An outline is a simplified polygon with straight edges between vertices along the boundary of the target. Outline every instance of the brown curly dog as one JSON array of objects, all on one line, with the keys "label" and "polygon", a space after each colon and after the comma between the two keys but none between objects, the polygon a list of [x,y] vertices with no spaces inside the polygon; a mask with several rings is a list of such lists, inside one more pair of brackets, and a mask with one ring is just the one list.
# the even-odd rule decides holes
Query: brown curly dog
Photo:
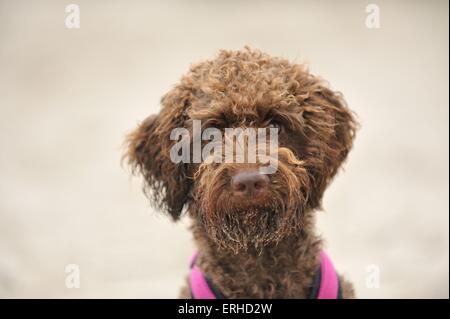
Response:
[{"label": "brown curly dog", "polygon": [[[159,114],[148,117],[127,137],[125,158],[135,172],[145,178],[144,192],[158,208],[177,220],[184,211],[192,220],[192,229],[198,249],[197,265],[211,284],[226,298],[308,298],[314,286],[314,277],[320,265],[321,238],[315,233],[315,211],[321,208],[323,193],[341,166],[351,148],[357,123],[340,93],[334,92],[320,79],[310,74],[305,66],[291,63],[284,59],[270,56],[247,47],[240,51],[221,51],[216,58],[194,65],[175,87],[161,99],[162,108]],[[202,128],[214,127],[222,131],[226,128],[278,128],[278,147],[277,170],[272,174],[262,174],[257,169],[262,162],[225,163],[206,161],[200,163],[174,162],[171,157],[171,150],[178,141],[171,138],[171,132],[177,127],[193,132],[193,120],[200,120]],[[354,292],[351,284],[339,275],[340,296],[344,298],[354,298]],[[189,284],[181,291],[181,297],[192,297]]]}]

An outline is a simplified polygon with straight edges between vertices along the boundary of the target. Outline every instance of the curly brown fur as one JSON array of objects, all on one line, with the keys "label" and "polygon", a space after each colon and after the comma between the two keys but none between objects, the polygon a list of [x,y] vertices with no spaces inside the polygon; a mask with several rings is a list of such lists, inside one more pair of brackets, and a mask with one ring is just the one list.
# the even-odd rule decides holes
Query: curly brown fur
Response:
[{"label": "curly brown fur", "polygon": [[[221,51],[216,58],[194,65],[175,87],[161,99],[161,112],[148,118],[127,138],[127,152],[125,156],[134,172],[142,174],[145,180],[145,191],[156,205],[178,220],[184,207],[193,221],[192,231],[199,250],[199,266],[225,296],[231,298],[306,298],[319,263],[319,254],[322,244],[314,229],[314,214],[320,207],[324,191],[337,172],[352,146],[356,123],[341,94],[331,90],[324,81],[310,74],[303,66],[247,48],[241,51]],[[192,132],[193,120],[202,120],[202,128],[262,128],[274,125],[279,128],[278,168],[275,174],[270,175],[270,187],[261,199],[248,202],[236,199],[230,187],[231,180],[235,173],[243,168],[259,168],[263,163],[173,163],[170,159],[170,150],[176,141],[169,139],[172,128],[183,127]],[[344,298],[353,297],[353,287],[341,277]],[[189,289],[183,288],[182,296],[187,297]]]}]

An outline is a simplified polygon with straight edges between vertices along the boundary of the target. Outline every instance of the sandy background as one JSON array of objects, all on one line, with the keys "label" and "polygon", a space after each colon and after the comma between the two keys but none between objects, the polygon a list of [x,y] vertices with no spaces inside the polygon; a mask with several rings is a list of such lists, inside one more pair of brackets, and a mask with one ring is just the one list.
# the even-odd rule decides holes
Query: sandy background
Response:
[{"label": "sandy background", "polygon": [[[175,83],[191,63],[215,54],[219,48],[240,49],[246,44],[298,62],[309,62],[312,71],[329,80],[333,87],[343,92],[350,106],[358,115],[362,126],[346,167],[327,192],[324,204],[326,212],[319,214],[319,228],[327,241],[327,248],[338,268],[353,280],[359,296],[366,298],[449,298],[449,189],[448,10],[448,1],[376,1],[381,10],[381,29],[367,29],[365,23],[367,1],[160,1],[76,1],[81,10],[81,28],[69,30],[64,25],[66,1],[0,1],[0,297],[136,297],[140,298],[175,297],[187,271],[189,257],[193,249],[187,221],[175,225],[151,210],[140,189],[140,180],[133,178],[119,165],[123,135],[149,114],[157,111],[159,98]],[[68,290],[65,285],[65,267],[68,263],[80,265],[81,288]],[[380,270],[380,288],[368,288],[366,266],[376,264]]]}]

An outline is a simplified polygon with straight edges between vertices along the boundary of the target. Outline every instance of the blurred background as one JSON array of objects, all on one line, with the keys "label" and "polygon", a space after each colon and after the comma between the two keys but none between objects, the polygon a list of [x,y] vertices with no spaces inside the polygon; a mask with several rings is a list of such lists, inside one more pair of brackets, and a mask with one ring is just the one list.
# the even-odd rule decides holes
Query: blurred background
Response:
[{"label": "blurred background", "polygon": [[[122,137],[148,115],[158,111],[160,98],[194,62],[211,57],[221,48],[240,49],[247,45],[298,63],[308,63],[312,72],[328,80],[333,88],[343,92],[350,107],[358,114],[361,125],[354,148],[345,167],[328,190],[324,200],[325,212],[318,212],[319,230],[326,240],[327,249],[338,269],[353,281],[359,298],[449,298],[449,99],[449,40],[448,1],[434,1],[205,1],[44,1],[0,0],[0,297],[111,298],[175,298],[187,274],[189,258],[194,249],[187,219],[175,224],[151,209],[141,190],[141,179],[131,177],[127,169],[120,166]],[[80,29],[67,29],[65,8],[72,2],[80,7]],[[67,264],[77,264],[80,270],[80,288],[66,288]],[[380,28],[367,28],[366,5],[376,3],[380,11]],[[366,285],[373,270],[370,265],[379,267],[379,288]]]}]

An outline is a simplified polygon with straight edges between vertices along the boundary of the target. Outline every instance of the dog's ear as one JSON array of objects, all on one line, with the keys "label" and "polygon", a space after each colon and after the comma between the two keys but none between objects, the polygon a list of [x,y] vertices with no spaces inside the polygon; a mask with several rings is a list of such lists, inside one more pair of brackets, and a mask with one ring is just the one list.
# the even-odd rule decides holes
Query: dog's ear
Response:
[{"label": "dog's ear", "polygon": [[353,114],[349,109],[341,93],[333,91],[321,83],[315,86],[305,101],[303,116],[305,120],[306,149],[307,153],[306,160],[306,164],[310,173],[313,184],[313,191],[310,197],[310,204],[313,208],[320,207],[323,194],[326,188],[335,175],[346,158],[352,146],[357,124]]},{"label": "dog's ear", "polygon": [[162,109],[158,115],[151,115],[146,119],[130,134],[126,137],[126,151],[124,158],[131,167],[134,173],[140,174],[145,178],[144,192],[157,207],[171,215],[174,221],[179,219],[184,205],[188,202],[188,198],[191,185],[191,181],[188,175],[188,164],[182,163],[173,163],[170,157],[170,150],[175,141],[170,140],[171,131],[175,128],[183,127],[186,119],[186,110],[189,105],[189,100],[180,88],[176,88],[163,97],[161,101],[162,105]]}]

